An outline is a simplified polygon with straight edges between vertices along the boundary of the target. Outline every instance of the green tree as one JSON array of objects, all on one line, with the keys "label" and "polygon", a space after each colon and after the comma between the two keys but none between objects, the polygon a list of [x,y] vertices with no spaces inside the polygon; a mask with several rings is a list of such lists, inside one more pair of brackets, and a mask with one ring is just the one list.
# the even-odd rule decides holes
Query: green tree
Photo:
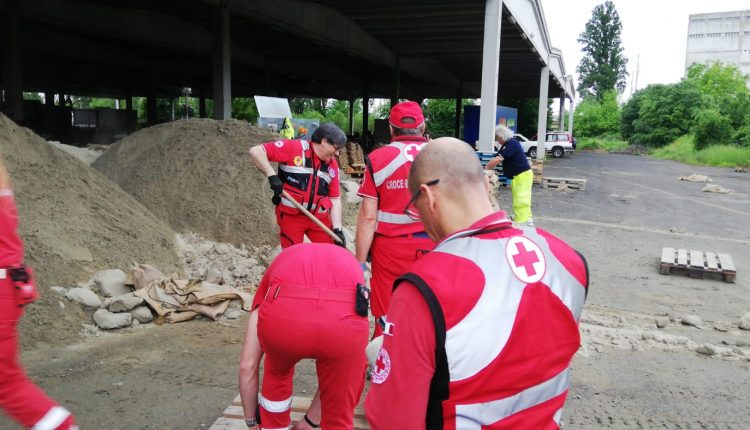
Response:
[{"label": "green tree", "polygon": [[733,129],[738,129],[745,125],[747,118],[750,113],[750,92],[746,84],[746,78],[734,65],[726,65],[716,62],[711,65],[693,64],[688,70],[686,80],[695,85],[701,93],[707,106],[717,108],[721,114],[729,118]]},{"label": "green tree", "polygon": [[423,104],[423,110],[426,122],[426,129],[433,137],[454,136],[455,128],[456,104],[455,99],[427,99]]},{"label": "green tree", "polygon": [[625,57],[621,37],[622,26],[619,16],[612,1],[608,0],[593,9],[592,16],[585,26],[585,31],[578,37],[578,42],[583,45],[582,50],[584,55],[577,68],[579,79],[578,91],[583,95],[592,94],[601,100],[607,90],[616,89],[619,93],[624,90],[628,73],[626,69],[627,61]]},{"label": "green tree", "polygon": [[[259,114],[254,98],[250,97],[237,97],[232,99],[232,117],[238,119],[242,119],[256,125]],[[195,112],[199,112],[196,109]]]},{"label": "green tree", "polygon": [[620,108],[617,99],[617,93],[613,90],[606,91],[601,100],[591,96],[584,98],[577,108],[574,113],[574,124],[576,124],[576,134],[581,137],[591,137],[607,135],[619,134],[621,122],[620,113]]},{"label": "green tree", "polygon": [[731,126],[729,117],[728,117],[715,108],[703,110],[698,113],[695,123],[692,129],[694,136],[696,150],[704,149],[712,144],[725,144],[729,142],[733,134],[733,130]]},{"label": "green tree", "polygon": [[689,133],[696,111],[699,111],[702,105],[702,97],[697,88],[689,82],[683,80],[681,83],[666,85],[651,85],[635,94],[639,97],[637,117],[632,121],[632,133],[628,133],[630,142],[655,147],[663,146],[671,143],[680,136]]}]

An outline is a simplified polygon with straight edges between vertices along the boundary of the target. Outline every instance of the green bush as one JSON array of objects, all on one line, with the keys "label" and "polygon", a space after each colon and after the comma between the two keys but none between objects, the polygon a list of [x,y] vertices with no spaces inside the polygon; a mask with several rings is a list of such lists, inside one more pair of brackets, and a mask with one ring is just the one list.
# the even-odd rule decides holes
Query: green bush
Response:
[{"label": "green bush", "polygon": [[712,145],[704,149],[696,151],[693,136],[686,135],[679,138],[671,144],[652,151],[650,155],[664,159],[668,159],[690,164],[695,164],[717,166],[721,167],[744,166],[750,166],[750,148],[731,145]]},{"label": "green bush", "polygon": [[584,137],[578,138],[576,149],[579,150],[584,150],[588,149],[593,150],[604,150],[608,152],[618,152],[623,151],[629,147],[628,141],[620,140],[618,136],[608,135],[593,137]]},{"label": "green bush", "polygon": [[718,109],[709,109],[700,112],[697,116],[695,123],[692,129],[695,139],[695,146],[697,150],[706,149],[709,145],[718,144],[724,144],[729,143],[733,132],[730,119],[720,113]]},{"label": "green bush", "polygon": [[750,120],[749,124],[744,126],[740,128],[734,133],[732,137],[732,141],[736,144],[743,147],[750,148]]},{"label": "green bush", "polygon": [[576,135],[582,137],[588,137],[601,136],[607,134],[615,134],[619,133],[620,123],[620,109],[617,99],[617,94],[613,89],[604,93],[603,98],[600,100],[593,96],[586,97],[579,105],[574,114],[574,124],[576,124]]}]

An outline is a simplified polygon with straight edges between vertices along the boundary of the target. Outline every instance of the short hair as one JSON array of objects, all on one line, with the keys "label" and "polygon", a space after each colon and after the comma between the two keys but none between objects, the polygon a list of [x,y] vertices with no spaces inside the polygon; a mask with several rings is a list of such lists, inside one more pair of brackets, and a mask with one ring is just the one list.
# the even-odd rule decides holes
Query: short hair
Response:
[{"label": "short hair", "polygon": [[346,145],[347,141],[346,134],[335,124],[331,122],[327,122],[320,125],[313,133],[310,140],[315,143],[322,143],[322,139],[327,139],[329,143],[340,149]]},{"label": "short hair", "polygon": [[500,138],[504,141],[507,141],[513,137],[514,133],[511,129],[504,125],[500,124],[498,124],[495,128],[495,136]]},{"label": "short hair", "polygon": [[[416,128],[402,128],[396,127],[392,125],[391,126],[393,130],[392,135],[395,136],[423,136],[425,129],[424,124],[423,124]],[[408,121],[403,121],[406,122]]]}]

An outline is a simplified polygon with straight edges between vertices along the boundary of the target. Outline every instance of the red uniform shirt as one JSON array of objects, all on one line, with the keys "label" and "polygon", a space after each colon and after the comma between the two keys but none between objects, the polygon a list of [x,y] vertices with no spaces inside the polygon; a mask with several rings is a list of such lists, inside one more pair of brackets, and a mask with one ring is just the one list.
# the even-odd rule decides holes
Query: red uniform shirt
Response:
[{"label": "red uniform shirt", "polygon": [[23,263],[23,244],[17,232],[18,224],[18,216],[12,190],[6,189],[0,189],[0,268],[13,266],[17,266]]},{"label": "red uniform shirt", "polygon": [[280,163],[279,176],[284,183],[285,190],[301,203],[306,204],[311,200],[311,187],[316,188],[312,200],[315,204],[319,198],[326,196],[334,198],[340,197],[340,189],[339,168],[334,156],[328,164],[324,163],[315,154],[312,148],[313,143],[303,140],[290,140],[282,139],[277,141],[264,143],[262,146],[266,153],[269,161]]},{"label": "red uniform shirt", "polygon": [[378,208],[376,233],[387,236],[400,236],[425,231],[422,223],[411,219],[407,216],[403,212],[411,197],[407,183],[410,168],[415,156],[420,152],[427,140],[422,136],[399,136],[390,144],[374,151],[368,156],[369,162],[366,166],[363,182],[357,194],[363,197],[378,200]]},{"label": "red uniform shirt", "polygon": [[[444,428],[556,428],[569,383],[567,367],[579,344],[577,323],[583,303],[588,277],[581,257],[561,241],[543,230],[511,228],[500,211],[477,222],[463,232],[487,228],[468,238],[451,239],[463,233],[458,232],[445,239],[429,254],[415,263],[411,270],[426,281],[437,298],[442,309],[446,327],[446,349],[450,378],[449,398],[443,402]],[[414,285],[404,282],[394,292],[389,310],[385,337],[372,378],[372,385],[366,403],[367,418],[374,430],[397,428],[424,429],[431,381],[436,371],[435,354],[435,331],[430,310],[425,300]]]}]

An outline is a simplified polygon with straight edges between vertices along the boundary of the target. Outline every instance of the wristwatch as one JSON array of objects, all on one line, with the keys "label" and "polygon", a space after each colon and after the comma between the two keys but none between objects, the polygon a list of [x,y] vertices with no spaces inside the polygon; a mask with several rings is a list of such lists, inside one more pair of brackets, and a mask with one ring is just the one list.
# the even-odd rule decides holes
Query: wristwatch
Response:
[{"label": "wristwatch", "polygon": [[245,424],[246,424],[248,428],[257,426],[257,421],[255,417],[254,418],[247,419],[249,418],[245,418]]}]

